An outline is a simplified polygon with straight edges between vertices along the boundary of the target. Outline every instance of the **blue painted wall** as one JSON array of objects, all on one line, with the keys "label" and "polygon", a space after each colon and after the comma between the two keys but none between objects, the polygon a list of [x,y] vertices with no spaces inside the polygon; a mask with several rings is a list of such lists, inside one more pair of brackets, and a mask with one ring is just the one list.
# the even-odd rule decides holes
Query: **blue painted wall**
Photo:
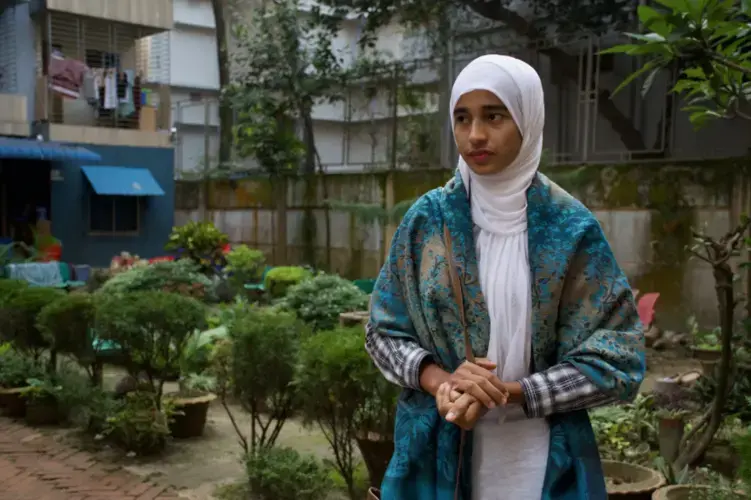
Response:
[{"label": "blue painted wall", "polygon": [[119,146],[100,146],[77,144],[103,156],[100,165],[147,168],[166,193],[162,197],[144,197],[140,220],[140,230],[138,235],[89,235],[89,201],[90,185],[81,170],[81,164],[69,163],[55,163],[51,168],[60,169],[62,180],[53,180],[51,186],[51,214],[53,235],[63,242],[63,261],[79,264],[87,264],[97,267],[108,267],[112,257],[124,251],[146,258],[165,255],[164,247],[174,222],[174,198],[175,194],[174,167],[174,150],[170,148],[143,148]]}]

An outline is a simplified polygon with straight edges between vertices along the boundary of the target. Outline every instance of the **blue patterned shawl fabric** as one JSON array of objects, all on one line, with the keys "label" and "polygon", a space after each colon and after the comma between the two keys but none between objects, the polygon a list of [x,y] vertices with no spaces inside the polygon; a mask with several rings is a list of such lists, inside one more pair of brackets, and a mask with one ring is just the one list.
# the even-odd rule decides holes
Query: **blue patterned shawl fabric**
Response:
[{"label": "blue patterned shawl fabric", "polygon": [[[597,220],[583,205],[543,175],[538,173],[527,193],[528,205],[528,245],[532,288],[533,372],[540,372],[562,362],[570,363],[588,377],[600,390],[618,400],[631,400],[637,393],[645,372],[643,337],[630,286],[615,259]],[[465,312],[474,355],[486,357],[489,341],[489,317],[479,281],[470,208],[462,178],[458,174],[444,186],[425,194],[409,210],[394,236],[389,257],[381,272],[372,295],[371,324],[380,334],[409,339],[431,352],[435,361],[447,371],[453,371],[463,362],[464,342],[456,302],[450,286],[445,247],[442,236],[444,224],[449,228],[453,243],[454,257],[463,286]],[[432,395],[406,388],[399,399],[394,434],[395,450],[382,485],[383,500],[454,500],[460,429],[439,416]],[[542,500],[605,499],[605,486],[596,441],[585,410],[550,416],[551,442]],[[471,500],[471,435],[468,436],[461,468],[460,495],[463,500]]]}]

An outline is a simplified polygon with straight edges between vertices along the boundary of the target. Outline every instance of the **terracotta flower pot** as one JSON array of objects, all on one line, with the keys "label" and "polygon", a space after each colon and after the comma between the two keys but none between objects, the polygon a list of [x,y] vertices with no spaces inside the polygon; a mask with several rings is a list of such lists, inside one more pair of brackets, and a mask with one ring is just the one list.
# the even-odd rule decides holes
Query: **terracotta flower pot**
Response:
[{"label": "terracotta flower pot", "polygon": [[721,350],[717,349],[710,349],[695,347],[691,348],[694,358],[700,361],[719,361],[721,357]]},{"label": "terracotta flower pot", "polygon": [[2,394],[2,399],[4,403],[3,410],[4,415],[13,418],[24,418],[26,411],[26,402],[22,395],[26,387],[20,388],[0,389],[0,394]]},{"label": "terracotta flower pot", "polygon": [[[710,491],[713,487],[706,485],[674,485],[663,487],[654,492],[651,500],[692,500],[692,493],[702,490]],[[742,493],[738,492],[736,493],[738,500],[746,498]]]},{"label": "terracotta flower pot", "polygon": [[651,500],[652,494],[659,488],[667,484],[664,476],[658,471],[634,464],[623,462],[603,460],[602,464],[607,486],[608,500]]},{"label": "terracotta flower pot", "polygon": [[53,397],[39,397],[26,400],[25,420],[28,425],[35,426],[56,425],[60,423],[60,415],[58,403]]},{"label": "terracotta flower pot", "polygon": [[670,417],[666,416],[659,419],[659,428],[658,435],[660,455],[669,463],[672,463],[678,455],[680,444],[685,432],[685,422],[683,417]]},{"label": "terracotta flower pot", "polygon": [[172,436],[179,439],[199,437],[203,434],[205,427],[209,408],[212,401],[216,399],[216,395],[212,394],[204,394],[204,395],[192,397],[178,397],[172,400],[175,408],[179,413],[172,416],[173,420],[169,425],[170,431]]}]

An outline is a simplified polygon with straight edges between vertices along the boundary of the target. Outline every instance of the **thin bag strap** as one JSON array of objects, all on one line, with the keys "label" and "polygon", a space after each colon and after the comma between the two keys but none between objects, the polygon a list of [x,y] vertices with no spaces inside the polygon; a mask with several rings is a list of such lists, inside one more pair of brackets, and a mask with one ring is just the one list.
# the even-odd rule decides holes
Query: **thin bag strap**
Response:
[{"label": "thin bag strap", "polygon": [[[462,283],[459,278],[458,268],[454,259],[453,242],[447,225],[444,225],[444,242],[446,249],[446,257],[448,265],[450,284],[454,296],[459,310],[459,316],[464,340],[465,356],[467,361],[474,363],[475,359],[470,340],[464,307]],[[462,466],[466,437],[466,432],[463,428],[460,435],[459,452],[459,456],[456,475],[456,482],[454,500],[460,500],[460,482]]]},{"label": "thin bag strap", "polygon": [[458,270],[454,258],[453,243],[448,226],[444,225],[444,241],[446,246],[448,267],[451,287],[459,310],[459,317],[463,334],[465,354],[466,360],[475,363],[475,358],[472,348],[468,331],[464,307],[463,294],[463,288],[460,280]]}]

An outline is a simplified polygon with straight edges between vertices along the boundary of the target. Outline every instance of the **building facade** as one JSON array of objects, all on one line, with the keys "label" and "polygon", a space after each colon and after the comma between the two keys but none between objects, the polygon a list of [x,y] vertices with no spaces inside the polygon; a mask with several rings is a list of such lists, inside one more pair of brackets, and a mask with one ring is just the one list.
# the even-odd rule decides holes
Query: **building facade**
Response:
[{"label": "building facade", "polygon": [[[76,264],[107,265],[113,255],[126,250],[149,258],[161,254],[173,223],[174,187],[174,150],[172,140],[169,86],[155,78],[149,63],[153,58],[152,38],[173,28],[172,0],[37,0],[6,3],[0,12],[0,183],[0,236],[7,242],[23,240],[24,228],[42,219],[50,220],[52,235],[63,244],[63,260]],[[144,188],[156,184],[158,189]]]}]

